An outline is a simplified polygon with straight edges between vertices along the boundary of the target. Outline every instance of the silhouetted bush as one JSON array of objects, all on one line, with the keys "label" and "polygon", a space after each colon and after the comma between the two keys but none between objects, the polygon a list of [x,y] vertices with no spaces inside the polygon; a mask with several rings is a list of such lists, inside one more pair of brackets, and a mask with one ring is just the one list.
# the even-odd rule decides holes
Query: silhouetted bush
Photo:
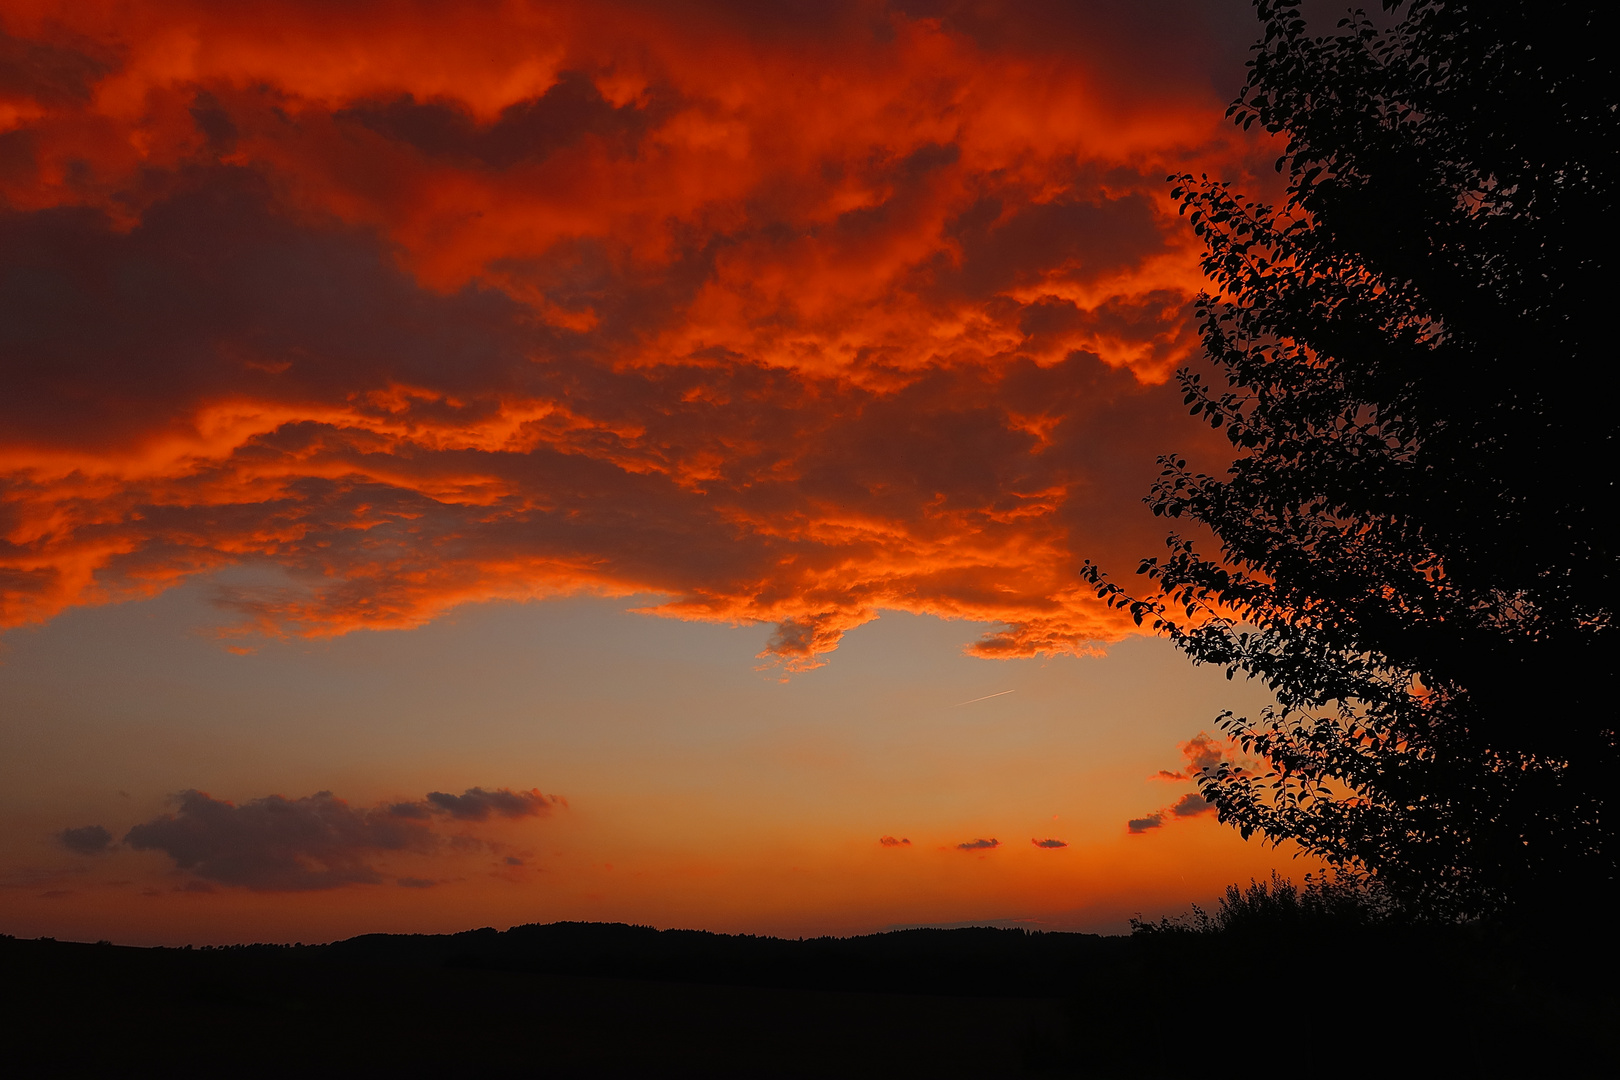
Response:
[{"label": "silhouetted bush", "polygon": [[1269,881],[1251,880],[1247,887],[1229,884],[1213,913],[1193,904],[1191,914],[1152,922],[1131,919],[1133,935],[1178,934],[1263,936],[1292,933],[1346,931],[1393,924],[1399,913],[1387,892],[1374,880],[1356,874],[1306,875],[1302,889],[1273,870]]}]

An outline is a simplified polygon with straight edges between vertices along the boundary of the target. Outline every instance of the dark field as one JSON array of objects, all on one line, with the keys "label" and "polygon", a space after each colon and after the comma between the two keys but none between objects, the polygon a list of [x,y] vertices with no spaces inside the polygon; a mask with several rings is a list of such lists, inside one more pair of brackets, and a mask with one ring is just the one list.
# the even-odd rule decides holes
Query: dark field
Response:
[{"label": "dark field", "polygon": [[1381,932],[1356,939],[1239,940],[1228,935],[1102,937],[1000,930],[908,931],[857,938],[790,941],[596,924],[558,924],[441,936],[367,936],[325,946],[166,950],[0,938],[6,1054],[19,1077],[88,1075],[363,1076],[939,1077],[1239,1075],[1283,1070],[1321,1075],[1613,1075],[1617,1008],[1600,955],[1550,957],[1529,942],[1494,942],[1478,936]]}]

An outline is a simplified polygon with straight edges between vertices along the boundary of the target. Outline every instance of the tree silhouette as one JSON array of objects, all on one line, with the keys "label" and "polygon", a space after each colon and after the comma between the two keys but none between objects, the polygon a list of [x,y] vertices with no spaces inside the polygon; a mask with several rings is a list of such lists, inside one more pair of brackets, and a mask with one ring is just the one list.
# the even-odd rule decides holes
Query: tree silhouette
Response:
[{"label": "tree silhouette", "polygon": [[1327,36],[1311,36],[1296,0],[1256,0],[1264,33],[1230,117],[1281,137],[1287,190],[1280,208],[1258,203],[1207,177],[1171,177],[1183,212],[1204,242],[1212,293],[1199,298],[1204,345],[1220,377],[1179,374],[1192,413],[1225,430],[1237,455],[1224,477],[1197,474],[1172,455],[1148,501],[1155,513],[1207,526],[1220,543],[1218,558],[1172,534],[1167,555],[1141,564],[1156,593],[1135,599],[1087,564],[1098,593],[1166,633],[1194,660],[1266,680],[1279,704],[1253,719],[1224,714],[1219,723],[1265,767],[1247,771],[1230,762],[1204,774],[1201,787],[1224,821],[1372,874],[1407,907],[1444,916],[1535,910],[1571,889],[1612,891],[1615,866],[1604,797],[1615,773],[1615,547],[1609,519],[1616,412],[1598,378],[1615,350],[1609,321],[1620,86],[1595,4],[1484,5],[1442,0],[1384,3],[1400,17],[1386,30],[1358,11]]}]

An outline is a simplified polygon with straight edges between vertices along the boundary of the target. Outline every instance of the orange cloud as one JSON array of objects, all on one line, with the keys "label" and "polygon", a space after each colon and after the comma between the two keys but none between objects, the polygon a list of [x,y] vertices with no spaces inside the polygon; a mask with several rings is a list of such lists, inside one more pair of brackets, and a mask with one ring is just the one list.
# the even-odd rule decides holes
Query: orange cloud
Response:
[{"label": "orange cloud", "polygon": [[1224,760],[1235,753],[1236,748],[1228,743],[1223,743],[1201,731],[1196,737],[1178,745],[1186,761],[1185,769],[1178,771],[1161,770],[1152,778],[1176,781],[1181,780],[1195,780],[1206,773],[1215,769]]},{"label": "orange cloud", "polygon": [[973,840],[957,844],[956,847],[960,850],[968,851],[987,850],[994,849],[1000,846],[999,840],[993,839],[978,838]]},{"label": "orange cloud", "polygon": [[1197,56],[1198,13],[1144,47],[1129,14],[1028,10],[987,22],[970,6],[827,5],[805,19],[743,5],[534,5],[515,2],[405,11],[392,5],[8,4],[0,94],[0,362],[9,392],[0,407],[0,625],[44,620],[69,606],[147,594],[227,564],[276,564],[285,586],[220,588],[243,633],[318,634],[418,625],[457,603],[584,591],[660,594],[659,615],[772,624],[763,655],[792,669],[817,666],[848,629],[887,608],[1002,623],[974,649],[986,657],[1078,652],[1134,629],[1076,581],[1083,558],[1127,566],[1157,540],[1139,505],[1159,452],[1212,446],[1163,381],[1196,347],[1189,305],[1202,280],[1161,178],[1197,162],[1243,163],[1253,148],[1227,129]]}]

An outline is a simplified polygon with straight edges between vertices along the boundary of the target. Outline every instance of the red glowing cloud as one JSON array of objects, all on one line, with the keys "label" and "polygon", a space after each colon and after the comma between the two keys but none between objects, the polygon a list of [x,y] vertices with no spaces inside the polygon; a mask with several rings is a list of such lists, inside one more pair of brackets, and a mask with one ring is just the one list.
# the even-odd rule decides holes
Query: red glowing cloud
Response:
[{"label": "red glowing cloud", "polygon": [[1072,652],[1130,630],[1075,579],[1084,557],[1128,565],[1158,534],[1138,505],[1159,452],[1203,445],[1164,378],[1193,354],[1197,263],[1161,181],[1173,169],[1246,160],[1191,52],[1198,22],[1135,47],[1130,16],[1044,12],[979,22],[968,7],[827,6],[802,22],[741,5],[530,5],[518,2],[403,11],[392,5],[11,4],[0,28],[0,375],[0,626],[47,619],[67,606],[141,595],[226,564],[274,563],[287,584],[219,593],[247,632],[318,634],[415,625],[458,603],[586,590],[664,595],[659,614],[775,625],[765,650],[791,668],[813,666],[848,630],[887,608],[1004,623],[974,649],[987,657]]}]

